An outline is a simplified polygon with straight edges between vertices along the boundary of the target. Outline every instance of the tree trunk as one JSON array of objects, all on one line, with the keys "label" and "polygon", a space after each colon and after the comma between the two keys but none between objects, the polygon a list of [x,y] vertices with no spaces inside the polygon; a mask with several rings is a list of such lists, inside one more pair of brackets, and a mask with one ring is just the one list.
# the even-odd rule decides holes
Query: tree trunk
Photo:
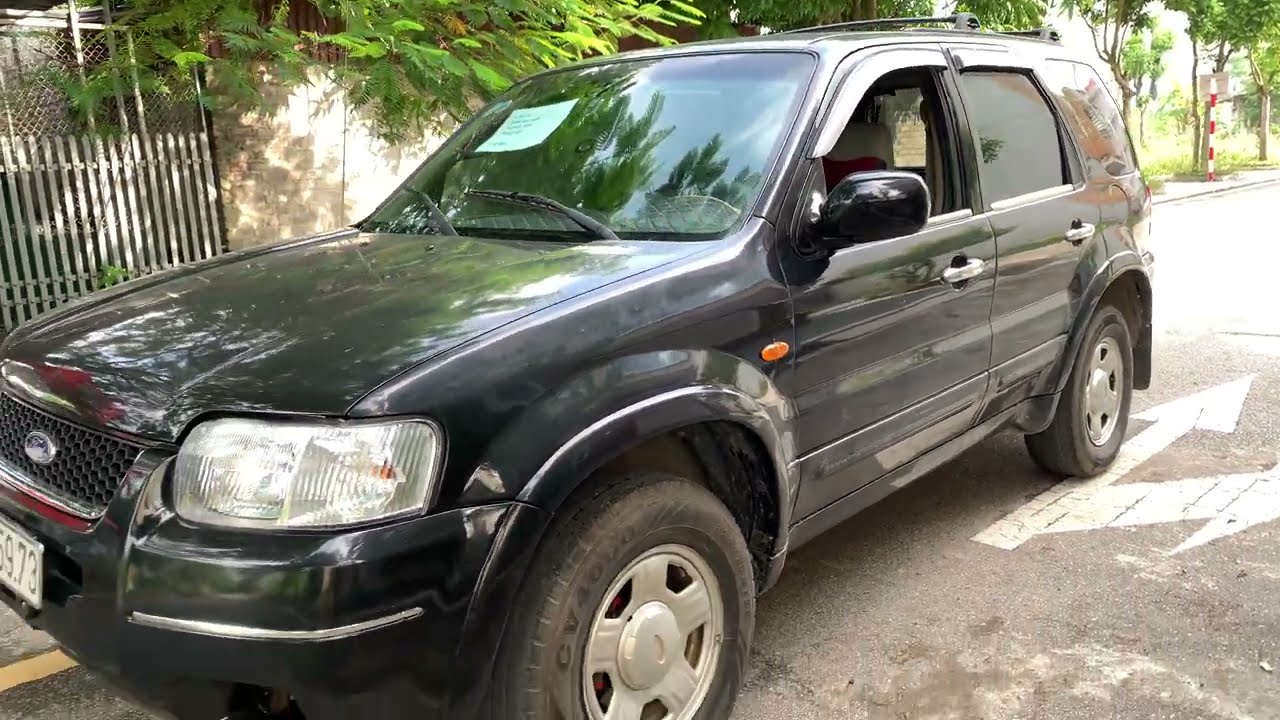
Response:
[{"label": "tree trunk", "polygon": [[1217,119],[1212,113],[1211,105],[1209,101],[1204,102],[1204,109],[1201,136],[1201,153],[1200,160],[1197,165],[1197,169],[1203,169],[1207,171],[1207,165],[1210,142],[1210,128]]},{"label": "tree trunk", "polygon": [[1127,84],[1121,85],[1122,105],[1122,113],[1126,126],[1132,127],[1132,114],[1134,103],[1134,94]]},{"label": "tree trunk", "polygon": [[1193,119],[1194,138],[1192,152],[1192,170],[1199,170],[1201,166],[1200,161],[1204,154],[1202,130],[1203,120],[1200,111],[1200,103],[1198,98],[1199,72],[1199,54],[1197,41],[1192,40],[1193,60],[1191,78],[1191,104]]},{"label": "tree trunk", "polygon": [[1146,113],[1141,106],[1139,109],[1139,133],[1140,145],[1144,147],[1146,146],[1145,135],[1145,125]]},{"label": "tree trunk", "polygon": [[1261,92],[1260,101],[1259,151],[1259,159],[1264,162],[1268,161],[1270,128],[1271,104],[1271,94],[1270,89]]}]

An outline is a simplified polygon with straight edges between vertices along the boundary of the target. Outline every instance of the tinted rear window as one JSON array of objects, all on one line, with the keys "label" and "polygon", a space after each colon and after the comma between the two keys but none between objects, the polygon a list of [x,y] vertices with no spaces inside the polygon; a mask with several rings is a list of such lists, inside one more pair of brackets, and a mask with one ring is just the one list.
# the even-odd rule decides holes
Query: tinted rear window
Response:
[{"label": "tinted rear window", "polygon": [[1066,118],[1081,149],[1088,158],[1099,165],[1111,176],[1122,176],[1135,172],[1137,165],[1119,107],[1095,70],[1089,65],[1070,61],[1052,60],[1046,63],[1046,78],[1049,88],[1063,104]]},{"label": "tinted rear window", "polygon": [[1027,75],[1014,72],[971,71],[961,74],[960,84],[969,117],[979,142],[980,176],[982,194],[988,205],[1020,196],[1060,186],[1069,182],[1064,176],[1064,165],[1060,148],[1058,127],[1047,100]]}]

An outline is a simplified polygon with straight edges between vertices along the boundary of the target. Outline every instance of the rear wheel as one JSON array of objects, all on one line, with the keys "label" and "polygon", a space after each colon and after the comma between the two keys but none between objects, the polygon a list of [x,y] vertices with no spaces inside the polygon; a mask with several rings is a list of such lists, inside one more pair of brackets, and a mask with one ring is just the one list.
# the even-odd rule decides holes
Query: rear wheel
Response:
[{"label": "rear wheel", "polygon": [[712,720],[729,716],[744,674],[754,619],[754,585],[749,554],[740,530],[723,504],[704,487],[663,474],[608,479],[574,504],[555,525],[540,548],[513,617],[495,675],[491,718],[537,720]]},{"label": "rear wheel", "polygon": [[1128,323],[1120,310],[1110,304],[1099,308],[1086,330],[1085,338],[1050,426],[1044,432],[1026,436],[1027,446],[1033,459],[1047,471],[1066,476],[1090,477],[1101,473],[1115,460],[1125,436],[1132,394],[1133,372],[1132,346]]}]

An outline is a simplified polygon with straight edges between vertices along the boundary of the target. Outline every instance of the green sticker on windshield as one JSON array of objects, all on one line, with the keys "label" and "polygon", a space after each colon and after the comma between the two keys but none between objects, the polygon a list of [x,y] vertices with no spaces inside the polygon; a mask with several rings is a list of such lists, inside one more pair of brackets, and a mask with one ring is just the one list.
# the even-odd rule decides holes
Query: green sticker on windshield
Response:
[{"label": "green sticker on windshield", "polygon": [[512,112],[501,126],[482,144],[477,148],[475,152],[505,152],[526,149],[542,142],[558,127],[562,124],[577,103],[577,99],[549,105],[519,109]]}]

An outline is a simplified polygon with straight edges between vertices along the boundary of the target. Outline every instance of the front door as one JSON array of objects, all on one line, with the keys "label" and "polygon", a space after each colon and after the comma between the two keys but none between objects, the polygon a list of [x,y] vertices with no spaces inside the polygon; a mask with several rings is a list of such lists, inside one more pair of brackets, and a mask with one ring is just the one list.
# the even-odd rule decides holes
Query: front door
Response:
[{"label": "front door", "polygon": [[984,394],[991,349],[990,312],[994,286],[996,252],[988,220],[979,213],[961,161],[962,126],[949,97],[953,81],[941,48],[927,51],[917,45],[900,55],[905,62],[892,63],[893,51],[879,51],[864,59],[858,56],[848,83],[859,87],[859,97],[828,117],[840,131],[819,134],[820,169],[814,172],[815,183],[836,183],[844,167],[901,169],[922,173],[934,198],[931,223],[915,235],[846,248],[831,255],[825,268],[793,283],[797,347],[795,364],[782,389],[796,399],[802,485],[794,518],[801,519],[967,429]]}]

